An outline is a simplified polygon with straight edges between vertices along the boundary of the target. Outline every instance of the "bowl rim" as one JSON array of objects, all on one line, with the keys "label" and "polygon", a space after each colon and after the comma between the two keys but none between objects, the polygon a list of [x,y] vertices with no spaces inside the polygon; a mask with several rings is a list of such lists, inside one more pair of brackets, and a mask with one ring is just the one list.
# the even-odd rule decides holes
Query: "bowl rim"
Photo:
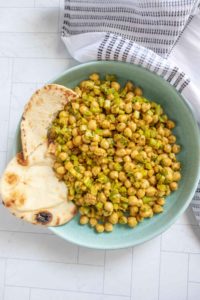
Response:
[{"label": "bowl rim", "polygon": [[[108,250],[121,249],[135,246],[143,243],[150,240],[159,235],[165,231],[172,226],[181,214],[186,210],[189,205],[196,190],[200,177],[200,155],[199,157],[198,164],[195,175],[195,180],[193,186],[189,193],[188,198],[184,205],[179,209],[177,215],[172,216],[168,222],[164,224],[160,227],[144,236],[142,236],[135,241],[134,240],[130,241],[123,241],[123,244],[119,246],[118,244],[112,246],[91,244],[82,241],[80,242],[72,238],[66,236],[64,232],[60,232],[57,227],[48,227],[49,230],[58,236],[65,240],[74,244],[92,249]],[[182,100],[183,104],[187,109],[188,113],[193,120],[194,131],[197,138],[197,146],[200,154],[200,133],[198,125],[191,106],[177,90],[168,82],[164,78],[153,72],[139,65],[127,63],[128,62],[110,61],[89,61],[91,62],[82,63],[70,68],[59,74],[47,82],[47,84],[55,83],[59,78],[63,77],[69,73],[81,69],[83,69],[88,66],[94,66],[102,64],[107,64],[105,65],[114,64],[123,65],[128,64],[132,65],[137,68],[142,69],[146,72],[159,78],[169,86],[169,88],[174,90]],[[18,134],[20,129],[18,128],[15,135],[16,145],[18,144],[19,140]]]}]

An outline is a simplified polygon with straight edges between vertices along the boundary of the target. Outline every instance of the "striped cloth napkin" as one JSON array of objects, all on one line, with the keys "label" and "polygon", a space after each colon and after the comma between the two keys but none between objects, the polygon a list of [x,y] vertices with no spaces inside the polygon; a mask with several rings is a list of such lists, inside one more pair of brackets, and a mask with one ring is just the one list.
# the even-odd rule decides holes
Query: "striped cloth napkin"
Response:
[{"label": "striped cloth napkin", "polygon": [[[185,30],[195,15],[200,14],[200,0],[94,0],[65,0],[65,5],[63,17],[62,35],[62,39],[72,57],[80,62],[96,60],[117,60],[137,64],[156,73],[165,79],[179,91],[190,103],[195,115],[200,124],[200,98],[198,95],[198,88],[183,71],[179,67],[185,64],[180,51],[179,59],[174,62],[170,55]],[[199,223],[200,223],[200,181],[192,202],[192,208]]]}]

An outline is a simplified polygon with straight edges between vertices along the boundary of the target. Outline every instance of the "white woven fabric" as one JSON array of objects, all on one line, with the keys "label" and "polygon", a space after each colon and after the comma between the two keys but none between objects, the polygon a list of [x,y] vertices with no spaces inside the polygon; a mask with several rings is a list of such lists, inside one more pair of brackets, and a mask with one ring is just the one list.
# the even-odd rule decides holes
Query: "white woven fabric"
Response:
[{"label": "white woven fabric", "polygon": [[[156,73],[162,77],[175,87],[191,105],[195,116],[200,124],[200,100],[198,88],[200,64],[200,35],[199,31],[200,21],[200,1],[192,0],[65,0],[65,7],[63,19],[62,38],[71,55],[77,60],[81,62],[96,60],[115,60],[124,61],[140,65]],[[192,202],[193,210],[198,221],[200,224],[200,182]]]}]

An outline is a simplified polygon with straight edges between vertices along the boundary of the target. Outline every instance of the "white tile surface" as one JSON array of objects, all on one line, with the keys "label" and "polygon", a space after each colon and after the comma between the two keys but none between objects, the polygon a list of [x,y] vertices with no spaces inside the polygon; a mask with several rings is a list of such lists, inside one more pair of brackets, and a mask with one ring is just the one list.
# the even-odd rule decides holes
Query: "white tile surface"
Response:
[{"label": "white tile surface", "polygon": [[197,220],[196,220],[193,212],[191,207],[189,207],[184,214],[181,215],[177,221],[176,224],[193,225],[197,225]]},{"label": "white tile surface", "polygon": [[200,296],[200,283],[189,283],[188,286],[188,300],[198,300]]},{"label": "white tile surface", "polygon": [[2,173],[3,172],[6,165],[6,152],[0,152],[0,177]]},{"label": "white tile surface", "polygon": [[[146,300],[148,294],[148,300],[153,300],[158,298],[159,280],[160,255],[160,236],[148,242],[138,246],[134,248],[133,259],[133,276],[132,295],[132,299]],[[141,289],[141,286],[143,286],[146,288]],[[153,281],[152,278],[152,270],[153,272]]]},{"label": "white tile surface", "polygon": [[170,251],[187,252],[200,253],[200,227],[198,226],[177,225],[173,225],[168,231],[163,234],[162,243],[162,250]]},{"label": "white tile surface", "polygon": [[31,295],[30,300],[77,300],[129,300],[129,298],[125,296],[118,296],[106,295],[91,293],[92,294],[84,293],[70,292],[60,291],[36,289],[31,289]]},{"label": "white tile surface", "polygon": [[14,60],[13,79],[14,82],[29,83],[35,83],[46,82],[51,79],[55,77],[60,73],[76,64],[74,60],[70,59],[56,59],[58,60],[50,59],[19,59],[21,58]]},{"label": "white tile surface", "polygon": [[[0,56],[2,57],[6,56],[7,57],[21,57],[26,58],[24,57],[41,58],[41,57],[48,58],[65,58],[69,57],[65,47],[57,33],[15,33],[11,32],[9,33],[0,33]],[[49,0],[44,0],[47,1]]]},{"label": "white tile surface", "polygon": [[34,0],[5,0],[7,1],[3,0],[0,0],[0,7],[34,7]]},{"label": "white tile surface", "polygon": [[132,258],[132,248],[127,248],[129,249],[116,250],[112,250],[106,251],[105,264],[105,273],[104,288],[104,292],[107,294],[111,294],[124,295],[129,296],[130,294],[131,284],[131,280]]},{"label": "white tile surface", "polygon": [[6,287],[5,289],[4,300],[15,300],[13,299],[20,300],[29,300],[30,293],[30,289],[29,288],[15,287]]},{"label": "white tile surface", "polygon": [[0,120],[8,120],[9,114],[10,94],[11,86],[12,66],[12,60],[8,58],[0,58],[0,100],[1,98],[0,105]]},{"label": "white tile surface", "polygon": [[38,7],[59,7],[59,0],[35,0],[35,6]]},{"label": "white tile surface", "polygon": [[77,259],[77,251],[78,247],[59,238],[53,235],[49,235],[30,233],[6,232],[0,232],[0,257],[11,258],[26,259],[30,259],[46,261],[50,261],[70,263],[76,263]]},{"label": "white tile surface", "polygon": [[[35,9],[29,8],[1,8],[0,13],[0,32],[58,32],[58,24],[59,10],[56,8],[33,8]],[[12,20],[12,22],[8,22],[8,20]]]},{"label": "white tile surface", "polygon": [[196,254],[190,254],[189,265],[189,281],[200,282],[200,255]]},{"label": "white tile surface", "polygon": [[87,248],[81,247],[79,247],[79,253],[78,262],[81,264],[97,265],[104,266],[105,251],[99,250],[95,250]]},{"label": "white tile surface", "polygon": [[84,265],[67,264],[44,262],[30,261],[22,260],[8,259],[7,263],[6,276],[6,284],[10,285],[28,287],[46,288],[66,290],[92,292],[102,292],[103,286],[103,267],[88,266]]},{"label": "white tile surface", "polygon": [[5,259],[1,259],[0,257],[0,300],[3,300],[4,290],[4,283],[5,277],[6,265],[6,261]]},{"label": "white tile surface", "polygon": [[185,300],[187,299],[187,295],[188,263],[188,256],[187,254],[173,253],[162,253],[161,255],[161,259],[160,282],[160,289],[159,300]]}]

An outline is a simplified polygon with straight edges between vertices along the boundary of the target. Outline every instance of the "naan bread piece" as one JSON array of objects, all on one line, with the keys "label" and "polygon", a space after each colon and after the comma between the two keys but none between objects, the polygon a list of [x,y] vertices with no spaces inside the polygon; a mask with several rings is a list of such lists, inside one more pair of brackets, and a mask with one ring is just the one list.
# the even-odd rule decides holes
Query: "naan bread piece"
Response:
[{"label": "naan bread piece", "polygon": [[54,84],[49,84],[40,89],[35,92],[25,107],[21,123],[21,135],[22,145],[24,160],[27,160],[30,155],[40,144],[44,143],[47,139],[47,131],[56,115],[59,110],[63,109],[64,105],[69,101],[76,99],[76,93],[70,89],[60,85]]},{"label": "naan bread piece", "polygon": [[10,161],[1,179],[0,188],[2,198],[6,207],[15,209],[23,212],[36,210],[53,207],[67,201],[67,188],[64,182],[60,181],[56,176],[52,168],[53,164],[51,157],[46,157],[47,146],[45,144],[39,146],[30,156],[29,163],[26,163],[19,154]]},{"label": "naan bread piece", "polygon": [[51,226],[57,226],[62,225],[68,222],[75,216],[76,212],[77,212],[76,207],[71,201],[67,202],[66,201],[53,207],[49,208],[32,211],[23,212],[13,209],[10,210],[13,215],[24,220],[36,225]]}]

